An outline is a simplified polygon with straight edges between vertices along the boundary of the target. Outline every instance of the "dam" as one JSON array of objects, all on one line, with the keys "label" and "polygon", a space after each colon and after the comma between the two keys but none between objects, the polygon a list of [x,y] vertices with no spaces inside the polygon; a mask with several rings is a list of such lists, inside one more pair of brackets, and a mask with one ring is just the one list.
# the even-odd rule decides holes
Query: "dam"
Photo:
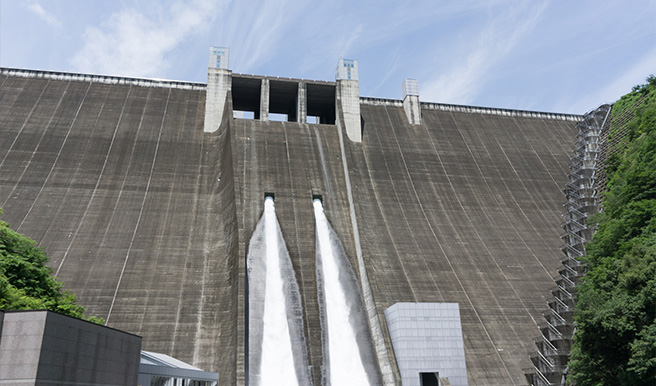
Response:
[{"label": "dam", "polygon": [[[143,336],[143,349],[168,354],[199,367],[219,372],[221,385],[246,385],[249,379],[249,296],[254,290],[246,272],[250,241],[265,210],[265,194],[275,193],[275,213],[296,280],[300,304],[296,308],[310,383],[319,386],[327,383],[320,287],[317,281],[317,241],[313,197],[321,195],[324,212],[342,246],[358,284],[371,352],[364,366],[386,385],[416,384],[434,374],[470,385],[526,385],[523,369],[532,366],[529,357],[562,257],[561,246],[563,195],[580,116],[573,115],[420,102],[416,81],[404,81],[399,100],[359,96],[357,61],[340,59],[334,82],[237,74],[227,68],[227,51],[211,51],[207,83],[199,83],[0,68],[0,207],[4,212],[1,219],[39,243],[51,257],[50,266],[91,315],[103,317],[110,326]],[[425,333],[439,350],[453,350],[456,364],[436,359],[409,375],[413,349],[392,326],[405,326],[417,336]],[[433,320],[445,327],[433,333],[422,326]],[[457,367],[460,375],[447,375]]]}]

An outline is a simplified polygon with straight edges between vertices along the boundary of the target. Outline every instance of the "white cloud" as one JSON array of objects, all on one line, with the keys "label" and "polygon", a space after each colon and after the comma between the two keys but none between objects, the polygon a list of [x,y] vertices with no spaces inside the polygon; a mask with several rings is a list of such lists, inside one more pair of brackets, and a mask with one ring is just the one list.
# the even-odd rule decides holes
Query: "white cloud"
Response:
[{"label": "white cloud", "polygon": [[464,55],[456,58],[451,64],[450,69],[446,70],[444,74],[428,80],[422,90],[422,99],[435,102],[446,101],[457,104],[470,104],[484,88],[485,79],[503,59],[509,55],[520,40],[530,32],[537,24],[548,2],[543,2],[538,5],[531,4],[528,9],[514,4],[513,8],[495,9],[490,10],[491,18],[487,25],[478,32],[478,37],[467,42],[472,48]]},{"label": "white cloud", "polygon": [[467,58],[464,58],[464,62],[459,63],[451,73],[439,76],[437,79],[427,82],[426,86],[422,87],[422,99],[430,101],[445,101],[456,104],[469,104],[476,96],[481,88],[479,84],[489,62],[486,58],[490,55],[486,49],[480,49],[469,54]]},{"label": "white cloud", "polygon": [[44,21],[54,27],[62,27],[62,22],[55,17],[50,13],[47,12],[38,2],[32,2],[27,5],[28,9]]},{"label": "white cloud", "polygon": [[218,30],[214,33],[220,41],[218,45],[227,45],[231,47],[230,67],[236,69],[240,72],[249,72],[274,58],[280,59],[281,55],[277,51],[282,48],[296,47],[297,39],[300,38],[296,21],[303,17],[303,11],[310,2],[294,0],[283,0],[273,1],[261,0],[248,2],[240,1],[233,2],[220,22]]},{"label": "white cloud", "polygon": [[595,88],[585,95],[575,95],[575,98],[568,98],[569,100],[560,103],[556,111],[564,111],[582,114],[592,110],[605,103],[613,103],[626,93],[630,92],[633,86],[640,84],[644,84],[648,75],[656,74],[656,47],[650,51],[646,52],[644,56],[631,67],[621,74],[617,74],[615,80],[609,83],[600,89]]},{"label": "white cloud", "polygon": [[385,63],[381,63],[381,67],[385,68],[385,72],[381,72],[381,77],[377,84],[373,87],[372,91],[372,95],[377,95],[378,91],[385,85],[389,82],[392,75],[396,75],[397,71],[399,67],[400,59],[400,49],[396,46],[389,56],[390,60],[386,61]]},{"label": "white cloud", "polygon": [[[361,92],[366,89],[370,96],[388,86],[379,79],[392,80],[394,90],[398,89],[401,79],[393,80],[403,68],[416,68],[420,65],[416,61],[418,56],[423,56],[424,42],[438,40],[445,32],[445,27],[451,20],[460,19],[486,9],[498,0],[472,0],[457,2],[427,0],[412,2],[411,6],[403,2],[385,2],[375,6],[343,0],[336,0],[328,2],[314,2],[302,8],[300,17],[295,17],[292,37],[296,46],[306,48],[297,55],[301,76],[332,77],[334,66],[340,56],[360,60],[362,75]],[[366,84],[365,78],[374,79],[371,84]],[[394,61],[388,58],[396,54]]]},{"label": "white cloud", "polygon": [[196,0],[189,4],[176,2],[145,15],[135,9],[126,9],[112,14],[98,27],[87,27],[84,36],[84,46],[73,56],[72,63],[77,71],[81,72],[143,77],[162,75],[168,67],[167,55],[188,39],[203,32],[220,11],[220,3],[208,0]]},{"label": "white cloud", "polygon": [[599,93],[599,99],[613,102],[618,99],[623,95],[629,92],[633,86],[640,84],[644,84],[648,75],[656,74],[656,48],[655,48],[645,54],[642,59],[622,74],[620,75],[618,79],[603,89]]}]

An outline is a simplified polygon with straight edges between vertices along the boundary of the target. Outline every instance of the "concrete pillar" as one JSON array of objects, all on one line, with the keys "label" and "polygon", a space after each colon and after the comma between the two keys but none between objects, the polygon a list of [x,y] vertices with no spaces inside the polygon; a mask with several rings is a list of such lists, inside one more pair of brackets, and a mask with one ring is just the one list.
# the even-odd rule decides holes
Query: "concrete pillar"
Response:
[{"label": "concrete pillar", "polygon": [[218,129],[223,117],[227,94],[231,89],[232,80],[231,79],[231,72],[228,68],[228,48],[214,47],[210,47],[210,53],[206,94],[204,132],[213,132]]},{"label": "concrete pillar", "polygon": [[307,105],[306,90],[306,86],[305,82],[301,81],[298,85],[297,102],[297,122],[302,123],[307,123]]},{"label": "concrete pillar", "polygon": [[418,85],[417,80],[413,79],[405,79],[402,84],[403,104],[406,115],[408,120],[411,125],[421,125],[421,112],[419,100]]},{"label": "concrete pillar", "polygon": [[269,121],[269,100],[270,96],[269,85],[269,79],[265,78],[266,79],[262,79],[261,86],[260,106],[260,110],[259,119],[262,121]]},{"label": "concrete pillar", "polygon": [[343,114],[346,133],[350,140],[354,142],[362,142],[362,132],[360,112],[358,72],[357,60],[343,59],[340,58],[336,72],[336,79],[337,83],[336,92],[336,110],[338,113],[337,119],[339,119],[339,110]]}]

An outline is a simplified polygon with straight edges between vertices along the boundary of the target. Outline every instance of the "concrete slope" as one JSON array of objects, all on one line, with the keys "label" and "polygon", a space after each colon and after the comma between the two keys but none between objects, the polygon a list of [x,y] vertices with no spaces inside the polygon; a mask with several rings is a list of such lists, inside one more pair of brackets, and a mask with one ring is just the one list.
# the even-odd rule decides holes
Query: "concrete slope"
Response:
[{"label": "concrete slope", "polygon": [[521,368],[529,365],[526,353],[532,350],[532,338],[537,332],[537,324],[560,257],[558,253],[560,214],[563,200],[561,189],[565,181],[574,132],[573,123],[563,121],[423,110],[423,125],[410,126],[401,107],[361,105],[365,125],[362,145],[349,143],[349,163],[364,256],[380,318],[384,322],[383,310],[396,302],[458,302],[460,306],[470,385],[525,384]]},{"label": "concrete slope", "polygon": [[[444,301],[460,303],[470,385],[498,385],[525,384],[521,368],[528,366],[538,322],[559,264],[562,194],[575,137],[575,125],[568,121],[422,109],[423,125],[409,126],[402,106],[362,104],[363,142],[353,143],[343,134],[343,154],[338,126],[232,119],[232,100],[228,96],[223,123],[215,133],[203,133],[205,90],[68,80],[0,76],[0,205],[5,213],[1,218],[42,245],[51,257],[51,266],[91,313],[106,318],[109,325],[144,336],[144,348],[172,355],[207,370],[220,372],[222,384],[243,384],[246,377],[246,297],[245,264],[248,242],[263,210],[265,192],[275,193],[276,211],[300,287],[310,367],[315,385],[321,385],[322,343],[315,268],[315,236],[312,194],[322,194],[327,217],[338,234],[358,276],[357,249],[349,204],[352,199],[366,270],[388,353],[394,359],[382,312],[396,302]],[[345,160],[352,193],[346,187]],[[392,375],[399,375],[392,362]]]},{"label": "concrete slope", "polygon": [[216,371],[222,368],[222,379],[229,379],[234,359],[228,353],[235,348],[236,323],[231,280],[235,275],[229,258],[231,246],[236,246],[224,219],[235,218],[233,188],[219,185],[222,140],[219,135],[203,137],[204,92],[195,90],[9,77],[0,82],[0,205],[4,211],[3,221],[38,241],[51,258],[50,265],[91,314],[106,318],[108,325],[144,336],[144,349],[170,354],[208,370]]},{"label": "concrete slope", "polygon": [[[409,126],[403,108],[390,106],[361,106],[365,130],[362,144],[351,143],[344,135],[347,161],[364,258],[380,322],[384,325],[383,310],[397,302],[460,302],[470,384],[525,384],[522,368],[530,365],[526,353],[532,350],[540,316],[559,263],[559,235],[563,197],[561,191],[566,175],[575,132],[573,123],[565,121],[423,110],[423,126]],[[245,255],[246,244],[262,212],[265,192],[275,192],[277,214],[296,270],[303,299],[308,351],[316,385],[320,380],[320,327],[316,297],[315,267],[312,258],[315,249],[311,194],[322,194],[328,217],[343,241],[354,268],[358,266],[337,126],[236,120],[231,125],[235,138],[234,156],[240,235],[240,257]],[[387,350],[393,355],[387,335]]]}]

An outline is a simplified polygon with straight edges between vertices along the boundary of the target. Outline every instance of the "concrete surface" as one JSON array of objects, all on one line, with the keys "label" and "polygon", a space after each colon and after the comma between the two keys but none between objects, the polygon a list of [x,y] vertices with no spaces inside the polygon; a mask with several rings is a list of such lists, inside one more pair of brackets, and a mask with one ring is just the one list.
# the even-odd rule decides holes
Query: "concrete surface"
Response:
[{"label": "concrete surface", "polygon": [[207,108],[205,111],[204,131],[209,132],[217,131],[225,113],[224,108],[227,94],[230,92],[232,82],[231,75],[231,71],[223,68],[208,68],[208,77],[206,94],[207,96]]},{"label": "concrete surface", "polygon": [[[39,242],[51,257],[51,265],[91,314],[107,318],[109,325],[143,336],[145,349],[172,355],[195,366],[220,373],[222,385],[244,384],[244,311],[245,258],[249,239],[262,212],[264,192],[276,194],[276,211],[299,283],[313,384],[320,385],[322,356],[314,257],[315,249],[312,195],[321,193],[327,215],[371,299],[373,320],[377,314],[382,343],[390,359],[392,380],[400,381],[383,312],[396,302],[457,302],[460,307],[469,385],[524,385],[523,368],[529,366],[528,356],[560,259],[560,227],[564,185],[575,137],[574,124],[558,115],[453,107],[446,111],[422,105],[422,125],[410,125],[400,100],[393,103],[360,101],[362,143],[341,139],[337,127],[345,128],[343,111],[337,111],[337,125],[232,119],[232,97],[228,92],[221,124],[215,132],[204,133],[204,90],[100,83],[80,80],[2,76],[0,80],[0,205],[4,210],[3,220]],[[307,86],[308,100],[314,90]],[[346,173],[352,186],[347,190]]]},{"label": "concrete surface", "polygon": [[228,285],[235,275],[231,268],[232,260],[224,258],[236,239],[224,233],[233,200],[229,189],[223,189],[231,174],[221,175],[221,135],[203,134],[204,92],[181,89],[11,77],[0,79],[0,204],[10,225],[38,241],[51,258],[50,265],[91,314],[105,318],[111,326],[146,337],[143,348],[169,354],[201,367],[215,371],[234,362],[228,354],[235,349],[235,309],[231,308],[237,287]]},{"label": "concrete surface", "polygon": [[[259,112],[259,119],[263,121],[269,121],[269,79],[261,79],[261,91]],[[255,118],[256,120],[258,118],[256,115]]]},{"label": "concrete surface", "polygon": [[350,140],[358,143],[362,141],[362,133],[360,107],[359,92],[358,69],[358,62],[355,60],[339,58],[336,72],[336,81],[337,85],[336,94],[336,107],[338,111],[338,115],[341,115],[345,132]]},{"label": "concrete surface", "polygon": [[419,98],[418,83],[416,79],[405,79],[402,84],[402,90],[403,106],[407,117],[410,124],[415,125],[421,125],[421,108]]}]

